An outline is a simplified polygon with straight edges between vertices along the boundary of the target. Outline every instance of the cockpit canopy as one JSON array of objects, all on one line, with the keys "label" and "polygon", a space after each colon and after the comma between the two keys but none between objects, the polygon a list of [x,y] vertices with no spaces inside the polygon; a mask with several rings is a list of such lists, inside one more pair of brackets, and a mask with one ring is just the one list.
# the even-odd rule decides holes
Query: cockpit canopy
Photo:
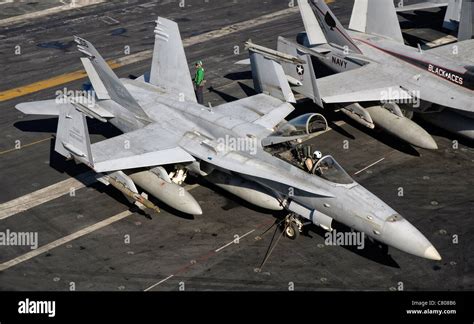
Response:
[{"label": "cockpit canopy", "polygon": [[319,114],[309,113],[297,117],[279,127],[271,136],[280,136],[289,137],[307,135],[311,134],[316,132],[325,130],[327,127],[327,123],[323,116]]},{"label": "cockpit canopy", "polygon": [[355,182],[347,173],[337,162],[332,156],[328,155],[321,158],[317,163],[314,168],[314,174],[324,179],[337,184],[351,184]]}]

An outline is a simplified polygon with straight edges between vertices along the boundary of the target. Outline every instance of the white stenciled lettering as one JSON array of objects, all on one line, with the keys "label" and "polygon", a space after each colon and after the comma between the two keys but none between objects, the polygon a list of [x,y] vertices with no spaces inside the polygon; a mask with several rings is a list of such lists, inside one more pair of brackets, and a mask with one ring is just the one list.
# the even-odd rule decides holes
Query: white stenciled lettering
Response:
[{"label": "white stenciled lettering", "polygon": [[443,69],[444,68],[437,67],[431,64],[428,65],[428,70],[429,72],[437,75],[450,81],[460,85],[463,85],[463,78],[460,76],[451,72],[449,72]]}]

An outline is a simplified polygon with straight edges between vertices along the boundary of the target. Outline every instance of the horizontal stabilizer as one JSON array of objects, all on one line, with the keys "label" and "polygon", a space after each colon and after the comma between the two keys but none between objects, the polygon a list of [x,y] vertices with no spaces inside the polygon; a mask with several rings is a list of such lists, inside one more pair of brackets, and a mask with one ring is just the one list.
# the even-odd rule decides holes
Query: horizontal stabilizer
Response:
[{"label": "horizontal stabilizer", "polygon": [[65,108],[60,111],[57,129],[55,147],[55,151],[67,158],[71,158],[73,157],[77,160],[91,167],[93,163],[89,133],[87,123],[86,116],[71,105],[66,105]]},{"label": "horizontal stabilizer", "polygon": [[58,104],[55,98],[54,99],[46,100],[30,102],[21,103],[16,105],[15,108],[23,113],[27,115],[36,115],[55,116],[59,116],[60,110],[65,108],[68,104],[64,103]]},{"label": "horizontal stabilizer", "polygon": [[87,98],[83,97],[75,97],[73,98],[55,99],[22,103],[15,106],[16,109],[27,115],[36,115],[59,116],[61,111],[68,109],[69,106],[73,106],[77,109],[81,111],[89,117],[97,119],[104,122],[107,119],[112,118],[115,116],[97,103],[93,105],[89,103]]}]

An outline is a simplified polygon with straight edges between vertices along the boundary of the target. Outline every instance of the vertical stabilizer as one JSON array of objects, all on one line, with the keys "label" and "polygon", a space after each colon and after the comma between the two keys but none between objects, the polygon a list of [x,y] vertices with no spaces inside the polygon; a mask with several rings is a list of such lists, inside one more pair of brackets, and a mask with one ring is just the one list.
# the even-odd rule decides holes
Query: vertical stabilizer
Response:
[{"label": "vertical stabilizer", "polygon": [[474,38],[474,5],[473,0],[462,0],[459,28],[458,35],[458,41],[468,40]]},{"label": "vertical stabilizer", "polygon": [[78,45],[78,50],[88,57],[81,59],[91,82],[94,88],[97,89],[97,95],[99,99],[109,99],[114,101],[137,116],[138,117],[147,118],[147,115],[135,99],[125,87],[121,80],[117,76],[90,42],[82,38],[76,36],[75,41]]},{"label": "vertical stabilizer", "polygon": [[325,37],[327,43],[341,47],[360,54],[360,50],[348,34],[345,29],[326,4],[324,0],[302,0],[304,1],[308,1],[309,6],[303,6],[299,8],[303,19],[310,14],[304,11],[311,9],[319,24],[319,26]]},{"label": "vertical stabilizer", "polygon": [[401,43],[404,43],[399,21],[397,15],[393,0],[355,0],[349,27],[349,29],[360,32],[370,34],[386,37]]},{"label": "vertical stabilizer", "polygon": [[450,30],[455,30],[459,27],[459,23],[461,18],[461,9],[462,1],[464,0],[449,0],[443,24],[443,27]]},{"label": "vertical stabilizer", "polygon": [[298,4],[300,12],[305,28],[306,34],[307,34],[310,45],[318,45],[328,43],[325,36],[314,13],[307,0],[298,0]]}]

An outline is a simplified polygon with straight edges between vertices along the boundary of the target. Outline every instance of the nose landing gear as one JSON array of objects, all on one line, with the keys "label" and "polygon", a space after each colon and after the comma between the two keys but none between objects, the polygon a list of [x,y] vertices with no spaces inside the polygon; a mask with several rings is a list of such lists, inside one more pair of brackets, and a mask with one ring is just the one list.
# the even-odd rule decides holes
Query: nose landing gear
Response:
[{"label": "nose landing gear", "polygon": [[287,215],[284,222],[282,222],[283,230],[284,233],[286,237],[292,240],[296,240],[299,236],[302,231],[303,225],[304,225],[301,221],[298,216],[293,213]]}]

